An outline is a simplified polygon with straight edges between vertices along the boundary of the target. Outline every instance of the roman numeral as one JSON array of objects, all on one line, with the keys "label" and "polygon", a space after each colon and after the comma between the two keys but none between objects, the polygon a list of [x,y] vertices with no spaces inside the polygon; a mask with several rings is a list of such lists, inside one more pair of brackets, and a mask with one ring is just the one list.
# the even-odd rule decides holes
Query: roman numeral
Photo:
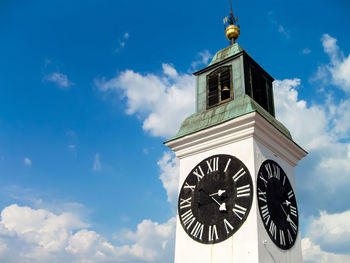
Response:
[{"label": "roman numeral", "polygon": [[242,176],[246,174],[246,172],[243,167],[231,178],[235,181],[233,182],[235,182],[241,178]]},{"label": "roman numeral", "polygon": [[247,209],[243,207],[238,205],[238,204],[233,205],[235,206],[232,210],[235,215],[241,220],[242,220],[242,216],[244,216],[244,215],[247,210]]},{"label": "roman numeral", "polygon": [[286,245],[285,240],[284,231],[283,230],[279,230],[280,241],[280,245],[285,246]]},{"label": "roman numeral", "polygon": [[287,231],[289,244],[292,244],[293,243],[293,239],[289,230],[288,228]]},{"label": "roman numeral", "polygon": [[207,174],[211,172],[214,172],[218,170],[218,167],[219,157],[215,157],[215,158],[210,159],[207,161],[206,162],[208,167]]},{"label": "roman numeral", "polygon": [[290,219],[289,222],[292,229],[295,234],[297,233],[297,227],[295,223]]},{"label": "roman numeral", "polygon": [[276,232],[277,228],[273,220],[271,220],[270,223],[269,231],[272,237],[276,240]]},{"label": "roman numeral", "polygon": [[265,206],[261,206],[261,210],[263,219],[263,221],[265,221],[266,226],[267,226],[270,219],[269,211],[267,205],[263,205]]},{"label": "roman numeral", "polygon": [[268,179],[272,178],[272,171],[270,163],[266,163],[268,164],[265,164],[265,168],[268,173]]},{"label": "roman numeral", "polygon": [[274,171],[273,170],[274,174],[274,177],[279,180],[280,180],[280,169],[277,165],[273,165]]},{"label": "roman numeral", "polygon": [[204,176],[204,174],[201,167],[199,165],[198,168],[192,173],[195,174],[197,177],[198,183]]},{"label": "roman numeral", "polygon": [[228,159],[227,163],[225,167],[224,172],[226,172],[228,168],[231,161],[231,159]]},{"label": "roman numeral", "polygon": [[288,199],[291,199],[294,195],[293,190],[290,190],[288,193]]},{"label": "roman numeral", "polygon": [[181,215],[182,221],[184,225],[185,227],[186,225],[186,229],[189,229],[192,224],[195,220],[195,219],[192,213],[191,209],[188,210],[184,213]]},{"label": "roman numeral", "polygon": [[212,225],[214,226],[209,226],[208,237],[208,241],[213,241],[215,237],[215,240],[219,239],[218,236],[216,225]]},{"label": "roman numeral", "polygon": [[270,163],[266,163],[268,164],[265,164],[265,168],[268,173],[268,179],[272,178],[273,177],[274,177],[279,180],[280,180],[280,169],[277,165],[273,164],[272,165],[272,169]]},{"label": "roman numeral", "polygon": [[296,217],[297,217],[297,211],[296,207],[295,207],[291,205],[290,206],[290,211],[291,215],[292,215]]},{"label": "roman numeral", "polygon": [[261,200],[266,203],[267,201],[266,192],[264,192],[258,188],[258,199]]},{"label": "roman numeral", "polygon": [[187,207],[191,207],[191,197],[190,197],[187,199],[180,198],[180,209],[186,208]]},{"label": "roman numeral", "polygon": [[262,180],[263,180],[263,181],[266,189],[268,181],[264,178],[263,174],[260,172],[259,178]]},{"label": "roman numeral", "polygon": [[224,220],[224,224],[227,234],[229,234],[234,228],[225,218]]},{"label": "roman numeral", "polygon": [[286,176],[284,176],[283,179],[283,187],[285,184]]},{"label": "roman numeral", "polygon": [[194,184],[193,186],[188,184],[186,181],[184,188],[185,189],[191,189],[192,193],[194,191],[196,186]]},{"label": "roman numeral", "polygon": [[202,240],[202,237],[204,225],[197,221],[190,234],[196,238],[200,238],[198,239]]},{"label": "roman numeral", "polygon": [[248,184],[249,185],[240,186],[242,187],[237,187],[237,198],[240,197],[250,196],[250,185]]}]

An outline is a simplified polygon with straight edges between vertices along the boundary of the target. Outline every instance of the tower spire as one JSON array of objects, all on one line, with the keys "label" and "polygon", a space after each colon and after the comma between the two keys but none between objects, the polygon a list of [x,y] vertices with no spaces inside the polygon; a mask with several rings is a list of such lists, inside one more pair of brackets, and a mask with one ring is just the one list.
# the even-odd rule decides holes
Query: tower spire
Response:
[{"label": "tower spire", "polygon": [[[235,43],[235,40],[239,37],[240,33],[240,27],[238,23],[239,21],[238,16],[234,16],[232,9],[232,0],[230,0],[230,15],[224,18],[223,20],[225,31],[226,36],[231,43],[231,45]],[[226,25],[226,24],[228,24],[227,28]]]}]

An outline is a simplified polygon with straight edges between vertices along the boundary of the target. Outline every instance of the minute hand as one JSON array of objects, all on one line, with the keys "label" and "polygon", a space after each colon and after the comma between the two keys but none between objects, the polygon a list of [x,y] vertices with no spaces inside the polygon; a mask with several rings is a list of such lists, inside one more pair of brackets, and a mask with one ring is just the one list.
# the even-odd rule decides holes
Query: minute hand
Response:
[{"label": "minute hand", "polygon": [[284,213],[287,217],[288,219],[289,216],[286,212],[282,205],[281,206],[281,207]]},{"label": "minute hand", "polygon": [[215,198],[211,196],[211,197],[219,206],[219,211],[226,211],[226,203],[224,203],[220,204]]}]

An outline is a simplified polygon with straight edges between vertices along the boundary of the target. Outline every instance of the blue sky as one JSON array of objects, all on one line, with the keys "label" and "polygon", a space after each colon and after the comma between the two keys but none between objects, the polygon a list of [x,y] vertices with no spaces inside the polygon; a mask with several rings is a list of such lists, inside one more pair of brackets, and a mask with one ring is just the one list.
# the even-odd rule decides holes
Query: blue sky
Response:
[{"label": "blue sky", "polygon": [[[191,73],[206,66],[215,53],[229,44],[224,35],[222,19],[229,14],[229,1],[78,1],[0,1],[0,208],[0,262],[113,262],[172,262],[178,161],[162,143],[176,133],[182,120],[194,111],[194,78]],[[347,33],[350,26],[348,1],[297,1],[233,1],[233,12],[240,17],[241,35],[237,42],[263,67],[276,79],[274,86],[277,118],[289,128],[294,139],[310,153],[296,169],[297,190],[301,220],[301,233],[305,262],[350,262],[350,207],[349,203],[350,171],[350,37]]]}]

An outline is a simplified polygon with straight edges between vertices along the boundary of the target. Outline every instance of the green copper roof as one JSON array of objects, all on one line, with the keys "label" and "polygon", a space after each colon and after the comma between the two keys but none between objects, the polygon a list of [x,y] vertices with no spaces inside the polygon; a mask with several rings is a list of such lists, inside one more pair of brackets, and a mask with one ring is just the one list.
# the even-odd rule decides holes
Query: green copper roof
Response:
[{"label": "green copper roof", "polygon": [[243,48],[236,43],[232,45],[219,51],[215,54],[212,60],[208,66],[219,62],[240,52],[243,51]]},{"label": "green copper roof", "polygon": [[286,127],[266,111],[257,103],[247,95],[241,97],[208,110],[203,112],[193,114],[184,120],[179,131],[170,141],[184,136],[219,124],[237,117],[256,111],[261,115],[282,133],[292,140],[291,134]]}]

